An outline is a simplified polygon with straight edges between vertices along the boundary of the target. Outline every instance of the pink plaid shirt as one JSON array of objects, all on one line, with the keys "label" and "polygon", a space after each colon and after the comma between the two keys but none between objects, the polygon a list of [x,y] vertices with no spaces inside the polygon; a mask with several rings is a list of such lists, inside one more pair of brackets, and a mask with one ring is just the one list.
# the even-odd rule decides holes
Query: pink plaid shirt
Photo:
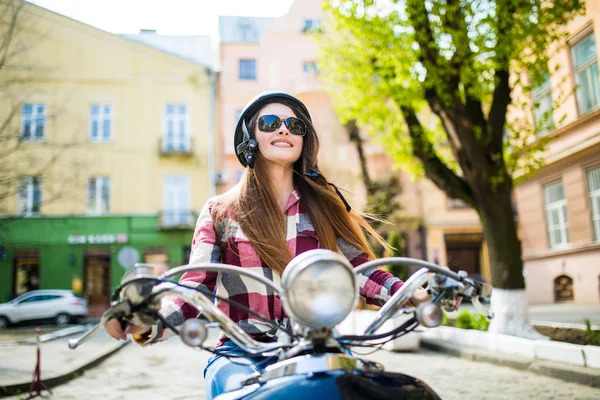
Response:
[{"label": "pink plaid shirt", "polygon": [[[280,276],[262,262],[251,243],[241,230],[237,221],[222,220],[215,224],[211,211],[211,205],[219,201],[219,196],[208,200],[198,218],[192,243],[190,264],[211,262],[228,264],[249,270],[279,284]],[[212,292],[240,303],[278,323],[288,325],[288,320],[280,299],[264,285],[250,278],[233,274],[204,272],[192,272],[183,274],[180,282],[192,287],[202,285]],[[319,239],[312,224],[302,209],[299,195],[295,190],[290,197],[284,212],[286,217],[286,242],[291,254],[295,256],[311,249],[319,249]],[[402,286],[402,281],[387,272],[377,269],[373,269],[364,273],[359,277],[360,295],[366,299],[367,303],[382,305]],[[225,303],[217,300],[218,307],[245,331],[257,339],[274,338],[278,332],[271,326],[249,314]],[[198,317],[198,312],[194,307],[178,299],[165,298],[161,308],[161,314],[173,325],[181,325],[185,319]],[[338,244],[339,251],[356,267],[367,261],[368,257],[365,253],[340,238]],[[148,344],[172,335],[159,324],[153,328]],[[227,339],[222,336],[220,343]],[[229,225],[226,233],[224,229]]]}]

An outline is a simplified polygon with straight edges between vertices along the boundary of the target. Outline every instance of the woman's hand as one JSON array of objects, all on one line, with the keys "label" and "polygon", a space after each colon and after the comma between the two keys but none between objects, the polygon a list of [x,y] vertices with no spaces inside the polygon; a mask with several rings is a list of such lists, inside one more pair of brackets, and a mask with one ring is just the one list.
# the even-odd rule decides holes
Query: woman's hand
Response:
[{"label": "woman's hand", "polygon": [[112,337],[118,340],[122,339],[123,340],[127,340],[127,334],[136,334],[140,335],[149,332],[152,328],[149,326],[143,326],[127,325],[124,331],[120,323],[117,319],[113,318],[106,322],[105,328],[108,334]]}]

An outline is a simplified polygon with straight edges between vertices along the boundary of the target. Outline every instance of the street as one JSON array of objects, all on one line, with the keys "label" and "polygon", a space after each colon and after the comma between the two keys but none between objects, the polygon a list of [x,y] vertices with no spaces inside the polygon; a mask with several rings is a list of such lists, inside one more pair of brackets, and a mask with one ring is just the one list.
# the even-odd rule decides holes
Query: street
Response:
[{"label": "street", "polygon": [[[131,399],[176,399],[203,398],[204,390],[202,374],[209,354],[191,349],[182,344],[179,339],[175,338],[166,342],[144,348],[130,344],[101,364],[68,383],[54,388],[54,399]],[[363,357],[381,362],[388,370],[406,373],[417,377],[428,383],[444,399],[486,399],[490,400],[511,399],[600,399],[600,389],[570,383],[531,373],[485,363],[473,362],[422,349],[419,353],[394,353],[383,351]],[[86,351],[84,346],[79,351]]]}]

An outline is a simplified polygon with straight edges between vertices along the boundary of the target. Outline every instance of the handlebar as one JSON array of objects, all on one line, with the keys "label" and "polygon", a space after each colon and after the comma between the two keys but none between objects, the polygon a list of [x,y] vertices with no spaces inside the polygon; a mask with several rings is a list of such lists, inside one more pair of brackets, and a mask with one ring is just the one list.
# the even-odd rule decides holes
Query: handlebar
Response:
[{"label": "handlebar", "polygon": [[[458,294],[471,297],[474,307],[489,319],[493,318],[494,314],[488,310],[480,303],[479,298],[488,298],[491,293],[491,286],[487,284],[467,278],[466,274],[458,273],[452,271],[447,268],[443,267],[425,261],[402,257],[394,257],[375,260],[366,263],[355,269],[355,273],[358,274],[376,267],[386,265],[416,265],[425,267],[419,270],[410,277],[402,286],[380,309],[373,320],[364,331],[364,335],[370,335],[374,333],[406,303],[412,296],[416,289],[420,288],[427,282],[433,280],[437,281],[437,285],[442,289],[453,287],[458,289]],[[443,276],[443,279],[435,279],[439,276]]]},{"label": "handlebar", "polygon": [[[281,349],[288,346],[280,343],[265,343],[256,341],[218,308],[200,289],[187,286],[183,283],[174,283],[165,279],[186,272],[196,271],[233,273],[246,276],[264,284],[280,296],[283,289],[268,279],[246,270],[224,264],[205,263],[182,266],[168,271],[158,277],[152,274],[152,269],[148,265],[138,264],[123,277],[122,284],[115,293],[118,298],[113,301],[110,308],[103,314],[100,323],[80,337],[69,341],[69,348],[74,349],[88,340],[102,330],[110,319],[115,318],[135,324],[148,325],[149,318],[156,322],[161,299],[166,296],[174,296],[193,306],[209,320],[219,326],[232,341],[250,354],[261,354]],[[466,277],[466,274],[456,273],[446,268],[425,261],[400,257],[394,257],[370,261],[354,269],[354,274],[358,275],[376,267],[386,265],[417,265],[423,267],[410,277],[379,311],[374,319],[364,331],[365,336],[371,335],[404,306],[416,290],[429,281],[429,291],[436,291],[436,302],[445,296],[453,300],[458,295],[471,297],[474,308],[491,319],[494,315],[479,302],[479,298],[488,298],[491,293],[491,286]],[[165,322],[170,329],[177,330]],[[442,303],[447,306],[455,303]]]},{"label": "handlebar", "polygon": [[[278,343],[264,343],[256,341],[245,332],[226,315],[208,298],[203,294],[195,289],[181,284],[169,283],[155,284],[171,276],[184,272],[200,271],[236,273],[242,275],[248,276],[260,282],[265,284],[279,294],[281,290],[277,285],[265,278],[248,271],[222,264],[195,264],[176,268],[158,277],[150,274],[144,265],[135,266],[141,271],[130,271],[123,279],[124,283],[117,291],[120,295],[120,300],[114,301],[110,308],[103,314],[100,323],[87,332],[81,338],[69,340],[69,348],[74,349],[94,336],[105,327],[108,320],[118,317],[121,321],[135,319],[134,307],[128,297],[133,297],[138,305],[151,299],[154,304],[160,304],[160,298],[167,296],[174,296],[195,307],[204,316],[212,322],[218,323],[222,330],[229,336],[232,341],[251,354],[260,354],[279,349],[283,346]],[[154,281],[155,285],[146,298],[140,298],[140,290],[135,290],[136,285],[147,287],[149,281]],[[130,285],[134,285],[134,290],[129,290]]]}]

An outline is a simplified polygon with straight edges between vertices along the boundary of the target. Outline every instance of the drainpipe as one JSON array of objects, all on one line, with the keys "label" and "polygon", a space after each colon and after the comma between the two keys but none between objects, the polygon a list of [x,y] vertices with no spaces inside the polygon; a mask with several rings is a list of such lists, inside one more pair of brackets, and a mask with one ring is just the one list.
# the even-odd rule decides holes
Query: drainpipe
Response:
[{"label": "drainpipe", "polygon": [[215,151],[215,125],[216,95],[217,73],[211,68],[207,68],[207,71],[210,75],[210,89],[209,112],[209,127],[208,150],[208,165],[210,181],[209,185],[210,191],[210,197],[216,196],[216,174]]}]

